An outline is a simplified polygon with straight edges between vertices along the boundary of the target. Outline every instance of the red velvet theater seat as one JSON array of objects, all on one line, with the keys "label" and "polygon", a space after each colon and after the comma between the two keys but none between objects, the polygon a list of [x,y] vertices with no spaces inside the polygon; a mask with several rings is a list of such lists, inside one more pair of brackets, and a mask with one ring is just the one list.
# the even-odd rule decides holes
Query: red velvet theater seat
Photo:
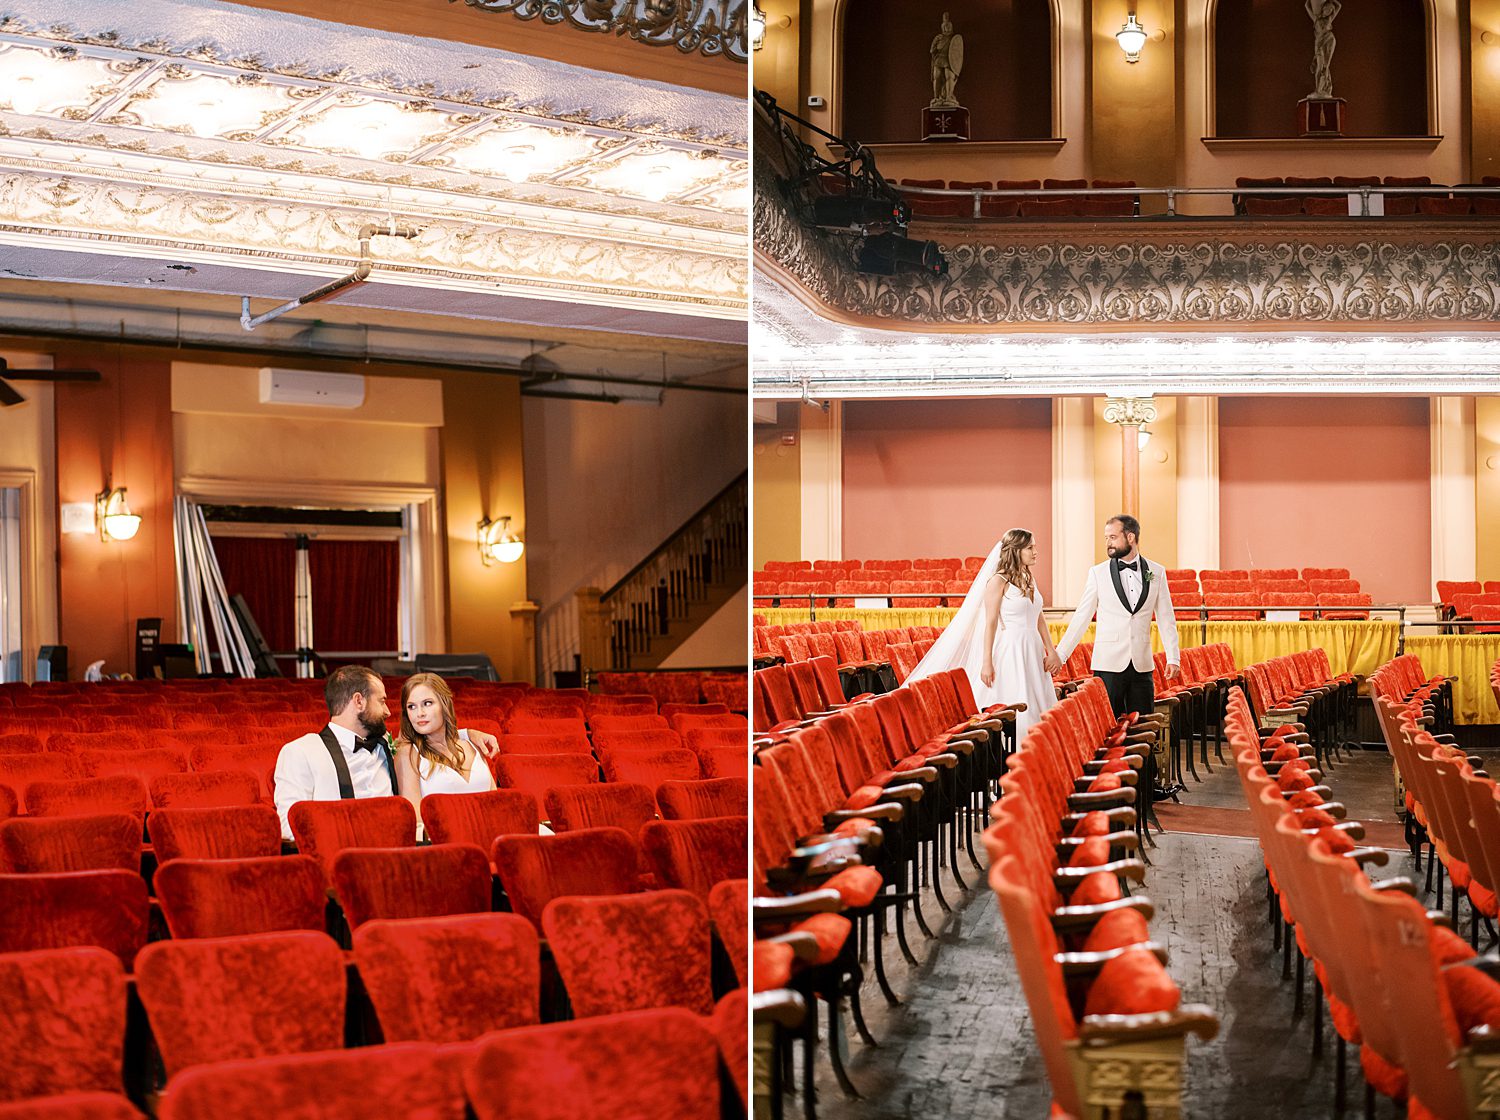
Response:
[{"label": "red velvet theater seat", "polygon": [[332,882],[334,860],[342,849],[353,847],[382,848],[414,847],[416,843],[416,813],[410,802],[403,797],[378,797],[335,801],[303,801],[292,805],[288,813],[288,820],[300,854],[313,857],[318,863],[327,881]]},{"label": "red velvet theater seat", "polygon": [[562,754],[558,755],[516,755],[500,757],[492,762],[498,788],[521,790],[532,795],[540,807],[543,803],[548,790],[558,786],[591,784],[599,781],[598,765],[591,755]]},{"label": "red velvet theater seat", "polygon": [[[225,770],[246,771],[257,775],[260,782],[262,799],[270,802],[275,794],[270,781],[282,744],[236,744],[208,743],[194,746],[190,754],[191,769],[200,772],[211,772]],[[298,736],[289,734],[287,741]]]},{"label": "red velvet theater seat", "polygon": [[715,929],[733,964],[738,981],[742,986],[749,983],[748,945],[749,941],[749,879],[725,879],[714,885],[709,893],[708,910]]},{"label": "red velvet theater seat", "polygon": [[138,871],[103,870],[42,874],[0,874],[0,953],[78,946],[98,946],[114,954],[128,971],[148,934],[149,907],[146,886]]},{"label": "red velvet theater seat", "polygon": [[154,809],[213,808],[256,805],[260,799],[260,779],[247,769],[202,772],[170,773],[154,777],[149,784],[150,800]]},{"label": "red velvet theater seat", "polygon": [[120,960],[101,948],[74,947],[0,954],[0,1036],[7,1044],[0,1047],[0,1101],[13,1102],[73,1093],[121,1093],[126,1003],[125,975]]},{"label": "red velvet theater seat", "polygon": [[0,785],[7,785],[16,793],[19,805],[23,810],[27,808],[27,793],[31,784],[38,781],[49,781],[75,779],[84,777],[82,764],[76,756],[54,752],[44,752],[37,754],[0,754]]},{"label": "red velvet theater seat", "polygon": [[212,939],[159,941],[148,946],[137,956],[136,987],[149,1017],[169,1080],[184,1068],[219,1061],[336,1049],[343,1045],[346,987],[344,956],[333,939],[323,933],[300,931]]},{"label": "red velvet theater seat", "polygon": [[749,1106],[748,1030],[749,1014],[749,993],[743,986],[730,992],[718,1001],[713,1012],[711,1024],[719,1050],[722,1064],[729,1073],[739,1094],[742,1107]]},{"label": "red velvet theater seat", "polygon": [[494,839],[500,835],[537,833],[538,805],[531,794],[511,789],[497,789],[476,793],[426,795],[421,799],[420,812],[427,838],[434,844],[473,844],[487,853]]},{"label": "red velvet theater seat", "polygon": [[468,1096],[478,1120],[556,1120],[564,1116],[658,1118],[677,1120],[717,1120],[720,1114],[718,1058],[715,1037],[701,1019],[675,1008],[632,1012],[503,1032],[482,1040],[464,1075]]},{"label": "red velvet theater seat", "polygon": [[712,1012],[709,927],[703,905],[692,893],[676,890],[662,890],[642,894],[601,897],[560,897],[547,904],[541,923],[577,1018],[655,1007],[680,1007],[704,1016]]},{"label": "red velvet theater seat", "polygon": [[173,938],[212,938],[290,930],[326,930],[326,897],[321,873],[315,861],[305,856],[278,856],[263,858],[225,860],[173,860],[158,866],[153,882],[167,926]]},{"label": "red velvet theater seat", "polygon": [[159,864],[178,859],[241,859],[278,856],[281,850],[281,834],[279,818],[275,809],[268,805],[241,805],[224,807],[166,808],[154,810],[148,818],[147,829]]},{"label": "red velvet theater seat", "polygon": [[75,780],[39,781],[31,783],[27,795],[28,813],[39,816],[73,816],[120,812],[131,813],[142,819],[149,808],[149,796],[145,785],[140,778],[125,773],[106,777]]},{"label": "red velvet theater seat", "polygon": [[640,835],[642,853],[660,885],[690,891],[706,904],[713,886],[726,879],[744,879],[748,874],[748,816],[682,821],[662,821],[646,824]]},{"label": "red velvet theater seat", "polygon": [[16,818],[0,821],[0,871],[18,873],[41,873],[116,869],[139,873],[141,865],[141,826],[138,818],[130,814],[117,813],[91,816],[47,818]]},{"label": "red velvet theater seat", "polygon": [[407,849],[345,849],[334,861],[334,887],[351,929],[371,919],[425,918],[456,914],[485,913],[491,909],[491,878],[488,857],[482,849],[470,844],[446,844]]},{"label": "red velvet theater seat", "polygon": [[395,1120],[465,1120],[466,1110],[462,1076],[467,1048],[440,1048],[429,1044],[401,1043],[389,1045],[220,1063],[192,1068],[174,1079],[163,1099],[160,1120]]},{"label": "red velvet theater seat", "polygon": [[123,774],[132,775],[148,783],[154,778],[163,774],[183,773],[188,769],[186,752],[178,748],[162,747],[137,750],[123,750],[99,749],[80,752],[79,757],[87,776],[96,778]]},{"label": "red velvet theater seat", "polygon": [[701,772],[699,758],[686,748],[656,750],[615,750],[606,755],[603,762],[606,778],[610,783],[623,782],[640,784],[652,789],[667,781],[682,781],[699,779]]},{"label": "red velvet theater seat", "polygon": [[688,781],[665,781],[657,790],[657,803],[665,820],[699,819],[728,816],[749,816],[749,780],[743,777],[729,777]]},{"label": "red velvet theater seat", "polygon": [[540,1022],[540,952],[538,935],[530,922],[513,914],[470,914],[435,918],[369,921],[355,929],[352,944],[362,980],[378,1017],[386,1041],[463,1042],[491,1032]]},{"label": "red velvet theater seat", "polygon": [[547,791],[545,802],[549,822],[555,832],[569,832],[589,828],[620,828],[634,838],[644,824],[656,818],[656,805],[649,787],[635,783],[612,782],[583,786],[560,786]]},{"label": "red velvet theater seat", "polygon": [[549,836],[513,836],[496,838],[490,856],[513,911],[538,926],[548,902],[567,895],[614,895],[635,892],[639,887],[639,857],[635,839],[621,829],[596,827]]},{"label": "red velvet theater seat", "polygon": [[123,1096],[111,1093],[68,1093],[59,1095],[8,1104],[0,1102],[0,1120],[145,1120],[144,1116]]}]

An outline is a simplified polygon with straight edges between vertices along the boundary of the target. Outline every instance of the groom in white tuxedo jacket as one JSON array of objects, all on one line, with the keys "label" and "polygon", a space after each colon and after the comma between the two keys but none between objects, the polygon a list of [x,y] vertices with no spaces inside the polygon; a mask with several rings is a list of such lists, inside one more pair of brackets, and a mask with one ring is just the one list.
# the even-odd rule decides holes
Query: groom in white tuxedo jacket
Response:
[{"label": "groom in white tuxedo jacket", "polygon": [[1137,548],[1141,526],[1135,517],[1120,513],[1105,524],[1106,562],[1092,567],[1064,638],[1057,645],[1057,654],[1065,663],[1097,612],[1097,624],[1090,668],[1104,681],[1116,716],[1131,712],[1150,713],[1154,704],[1151,623],[1156,621],[1168,662],[1167,679],[1174,679],[1179,673],[1180,660],[1178,636],[1164,567],[1142,557]]}]

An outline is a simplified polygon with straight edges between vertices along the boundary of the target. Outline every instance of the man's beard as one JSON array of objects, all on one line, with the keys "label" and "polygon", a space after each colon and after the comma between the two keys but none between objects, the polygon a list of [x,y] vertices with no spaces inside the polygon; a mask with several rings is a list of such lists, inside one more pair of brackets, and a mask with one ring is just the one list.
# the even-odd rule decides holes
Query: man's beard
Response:
[{"label": "man's beard", "polygon": [[380,720],[373,720],[368,711],[362,713],[357,717],[360,724],[364,729],[367,737],[372,736],[378,733],[383,733],[386,729],[384,721]]},{"label": "man's beard", "polygon": [[1107,556],[1111,559],[1117,559],[1127,554],[1130,550],[1128,546],[1122,548],[1118,548],[1114,546],[1107,546],[1106,549]]}]

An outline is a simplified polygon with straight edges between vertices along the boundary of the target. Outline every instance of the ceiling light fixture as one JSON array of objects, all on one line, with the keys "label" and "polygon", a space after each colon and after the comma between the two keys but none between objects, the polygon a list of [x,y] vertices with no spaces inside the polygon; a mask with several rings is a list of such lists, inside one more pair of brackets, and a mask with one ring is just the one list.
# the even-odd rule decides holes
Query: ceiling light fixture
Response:
[{"label": "ceiling light fixture", "polygon": [[1136,14],[1132,9],[1129,13],[1126,23],[1115,37],[1125,55],[1127,62],[1133,64],[1139,61],[1140,55],[1147,38],[1147,32],[1138,21]]},{"label": "ceiling light fixture", "polygon": [[487,518],[478,523],[478,547],[483,566],[490,566],[496,562],[509,564],[518,561],[524,552],[524,543],[519,536],[510,529],[511,517],[505,516],[493,521]]},{"label": "ceiling light fixture", "polygon": [[138,532],[142,518],[131,512],[126,497],[126,487],[114,488],[106,481],[105,489],[96,496],[96,521],[101,541],[109,542],[113,540],[124,541],[132,539]]}]

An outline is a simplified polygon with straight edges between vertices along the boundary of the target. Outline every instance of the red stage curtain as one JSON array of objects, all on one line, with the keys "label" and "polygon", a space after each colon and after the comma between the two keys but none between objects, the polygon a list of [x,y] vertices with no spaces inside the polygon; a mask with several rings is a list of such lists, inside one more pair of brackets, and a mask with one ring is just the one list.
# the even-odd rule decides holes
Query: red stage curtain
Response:
[{"label": "red stage curtain", "polygon": [[398,607],[400,588],[399,541],[345,541],[313,540],[309,555],[312,590],[315,646],[320,651],[398,651]]},{"label": "red stage curtain", "polygon": [[274,652],[294,650],[294,613],[295,543],[289,538],[213,537],[212,539],[227,593],[243,595],[267,643]]}]

